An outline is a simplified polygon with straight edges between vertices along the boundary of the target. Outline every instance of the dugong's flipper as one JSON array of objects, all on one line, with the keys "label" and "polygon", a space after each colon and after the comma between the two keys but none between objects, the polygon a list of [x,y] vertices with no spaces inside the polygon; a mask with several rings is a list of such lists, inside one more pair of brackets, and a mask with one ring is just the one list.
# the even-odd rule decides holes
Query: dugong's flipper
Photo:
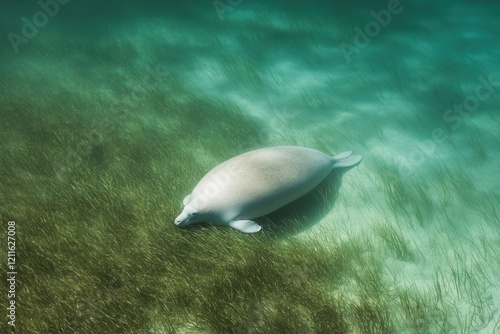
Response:
[{"label": "dugong's flipper", "polygon": [[362,159],[362,155],[352,155],[352,151],[346,151],[348,152],[344,152],[337,155],[332,158],[335,162],[333,168],[340,168],[351,167],[356,165],[359,164]]},{"label": "dugong's flipper", "polygon": [[187,195],[183,200],[183,205],[185,206],[189,203],[191,195],[192,194]]},{"label": "dugong's flipper", "polygon": [[263,228],[252,220],[237,220],[229,223],[229,226],[241,232],[248,233],[254,233],[258,232]]}]

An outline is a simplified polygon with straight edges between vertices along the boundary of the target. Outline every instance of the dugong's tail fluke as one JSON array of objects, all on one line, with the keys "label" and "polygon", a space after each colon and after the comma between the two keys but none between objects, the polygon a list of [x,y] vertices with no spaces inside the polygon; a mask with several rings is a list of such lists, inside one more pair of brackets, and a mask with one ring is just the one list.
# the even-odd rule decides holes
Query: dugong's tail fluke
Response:
[{"label": "dugong's tail fluke", "polygon": [[344,152],[337,155],[332,158],[335,162],[333,168],[339,168],[352,167],[360,163],[362,159],[362,155],[352,155],[352,151],[346,151],[348,152]]}]

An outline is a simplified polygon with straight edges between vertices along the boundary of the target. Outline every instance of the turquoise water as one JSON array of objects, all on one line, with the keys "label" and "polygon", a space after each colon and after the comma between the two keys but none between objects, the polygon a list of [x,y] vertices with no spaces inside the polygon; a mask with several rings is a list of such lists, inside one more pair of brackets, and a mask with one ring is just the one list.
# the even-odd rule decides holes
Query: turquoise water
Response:
[{"label": "turquoise water", "polygon": [[[3,314],[2,327],[24,333],[495,333],[500,332],[500,219],[499,215],[500,85],[499,3],[492,1],[360,1],[353,3],[222,0],[173,4],[165,1],[119,2],[44,0],[37,2],[9,2],[1,4],[0,83],[0,168],[2,239],[2,263],[8,263],[8,221],[16,221],[16,295],[1,302],[16,301],[15,328]],[[172,222],[182,209],[181,202],[206,172],[221,162],[249,150],[276,145],[306,146],[333,155],[349,150],[364,157],[362,163],[339,178],[332,178],[334,194],[322,187],[314,196],[317,206],[304,202],[285,223],[301,225],[277,236],[269,225],[259,234],[248,236],[221,227],[203,226],[197,229],[178,229]]]}]

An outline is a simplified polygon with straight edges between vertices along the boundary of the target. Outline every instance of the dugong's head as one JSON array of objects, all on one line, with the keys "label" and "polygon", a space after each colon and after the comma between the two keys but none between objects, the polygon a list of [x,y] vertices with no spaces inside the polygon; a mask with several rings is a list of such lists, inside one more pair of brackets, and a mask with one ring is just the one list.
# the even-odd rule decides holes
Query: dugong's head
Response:
[{"label": "dugong's head", "polygon": [[198,210],[193,207],[189,205],[186,205],[180,215],[176,218],[174,222],[177,226],[182,227],[187,226],[191,224],[200,222],[204,221],[202,216]]}]

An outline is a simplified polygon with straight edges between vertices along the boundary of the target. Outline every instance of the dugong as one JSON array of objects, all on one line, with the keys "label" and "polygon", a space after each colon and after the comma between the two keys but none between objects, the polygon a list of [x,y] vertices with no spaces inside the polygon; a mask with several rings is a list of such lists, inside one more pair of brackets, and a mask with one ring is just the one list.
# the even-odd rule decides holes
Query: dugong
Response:
[{"label": "dugong", "polygon": [[234,157],[216,166],[201,179],[190,195],[186,196],[183,201],[184,208],[182,212],[175,220],[175,224],[180,227],[201,222],[209,222],[220,225],[228,225],[237,230],[246,233],[257,233],[262,227],[252,220],[268,214],[301,197],[309,192],[319,184],[334,169],[355,166],[363,159],[360,155],[352,155],[351,151],[345,152],[332,157],[310,148],[291,146],[277,146],[254,150]]}]

